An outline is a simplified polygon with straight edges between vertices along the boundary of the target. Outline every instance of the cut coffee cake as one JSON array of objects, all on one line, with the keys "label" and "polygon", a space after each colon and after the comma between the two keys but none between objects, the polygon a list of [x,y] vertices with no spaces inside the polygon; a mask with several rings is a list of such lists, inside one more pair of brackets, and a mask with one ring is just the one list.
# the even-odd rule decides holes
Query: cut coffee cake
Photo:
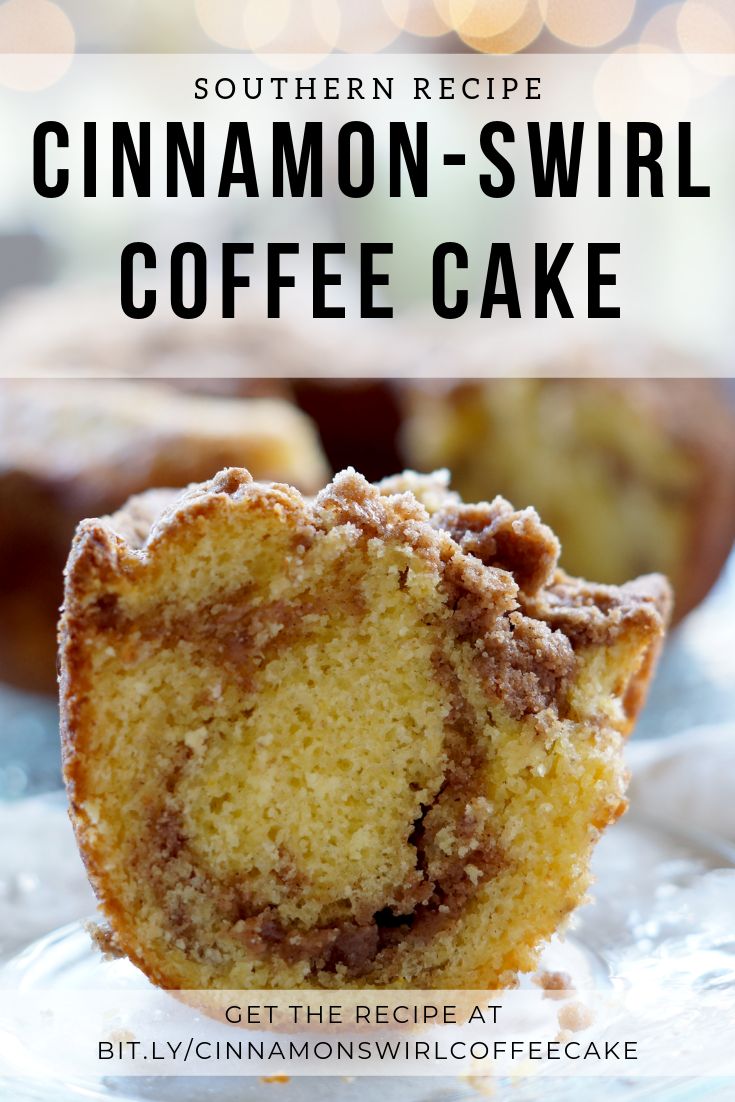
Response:
[{"label": "cut coffee cake", "polygon": [[81,524],[68,562],[61,639],[64,763],[74,825],[90,876],[119,947],[157,984],[180,989],[298,987],[492,988],[512,983],[518,970],[533,969],[540,946],[586,895],[590,852],[599,834],[625,808],[622,745],[642,701],[668,613],[668,586],[657,575],[617,588],[586,583],[557,570],[558,542],[530,508],[518,513],[506,501],[464,505],[440,476],[403,475],[374,487],[348,469],[311,501],[286,485],[256,483],[245,470],[230,469],[177,498],[145,494],[113,517]]}]

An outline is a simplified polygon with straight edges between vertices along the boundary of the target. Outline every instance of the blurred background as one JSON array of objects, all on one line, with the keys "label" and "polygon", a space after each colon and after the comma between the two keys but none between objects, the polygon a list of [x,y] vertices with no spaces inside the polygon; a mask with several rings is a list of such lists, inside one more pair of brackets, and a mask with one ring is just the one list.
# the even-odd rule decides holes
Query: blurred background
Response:
[{"label": "blurred background", "polygon": [[114,6],[81,0],[5,0],[0,7],[0,35],[5,50],[71,52],[201,52],[213,50],[377,52],[381,50],[412,51],[423,49],[444,52],[471,50],[498,53],[585,50],[605,51],[631,47],[713,54],[732,52],[735,33],[733,9],[728,0],[686,0],[664,3],[659,0],[396,0],[355,3],[350,0],[120,0]]},{"label": "blurred background", "polygon": [[[207,246],[232,237],[255,240],[302,234],[304,238],[346,240],[348,247],[377,235],[396,243],[389,300],[399,311],[417,311],[427,302],[428,265],[419,250],[427,235],[469,243],[498,237],[516,244],[549,238],[595,240],[598,233],[623,243],[618,269],[624,315],[637,326],[718,360],[718,372],[729,374],[735,327],[725,287],[731,277],[728,235],[734,231],[731,197],[735,179],[735,150],[723,125],[735,110],[735,6],[728,0],[395,0],[125,0],[113,5],[77,0],[1,0],[0,5],[0,117],[15,155],[7,158],[0,186],[0,310],[7,317],[19,287],[74,281],[114,282],[121,242],[142,238],[164,247],[193,233]],[[628,117],[654,119],[665,131],[666,190],[662,200],[598,200],[587,185],[575,202],[533,200],[522,163],[513,197],[489,202],[467,173],[433,178],[429,212],[419,199],[386,200],[379,189],[357,204],[327,189],[323,201],[268,201],[264,184],[259,199],[235,204],[180,198],[175,203],[154,193],[149,201],[109,201],[103,181],[93,202],[71,193],[58,201],[39,200],[30,187],[26,134],[37,117],[117,117],[188,117],[193,107],[165,92],[175,75],[173,55],[202,54],[201,70],[215,73],[246,58],[249,72],[273,71],[275,53],[281,72],[360,72],[358,53],[400,67],[399,54],[438,74],[516,72],[545,74],[539,118],[611,119],[614,133],[613,175],[622,151],[620,123]],[[436,142],[457,141],[474,151],[479,123],[495,116],[523,127],[528,107],[522,102],[433,101],[429,109]],[[696,176],[712,185],[707,201],[676,201],[672,135],[680,119],[693,120]],[[335,122],[369,111],[377,125],[393,115],[409,121],[427,112],[410,102],[333,105]],[[258,118],[259,104],[238,98],[211,105],[208,127],[233,117]],[[310,111],[309,102],[279,108],[299,123]],[[522,296],[530,281],[530,264],[521,256],[517,276]],[[55,310],[53,325],[72,325],[75,319],[63,305]],[[484,274],[480,257],[470,256],[473,288]],[[31,67],[14,55],[38,51],[44,60]],[[101,58],[104,53],[139,55],[138,63]],[[48,323],[41,325],[23,315],[40,340]],[[117,329],[120,321],[104,316],[100,323]]]}]

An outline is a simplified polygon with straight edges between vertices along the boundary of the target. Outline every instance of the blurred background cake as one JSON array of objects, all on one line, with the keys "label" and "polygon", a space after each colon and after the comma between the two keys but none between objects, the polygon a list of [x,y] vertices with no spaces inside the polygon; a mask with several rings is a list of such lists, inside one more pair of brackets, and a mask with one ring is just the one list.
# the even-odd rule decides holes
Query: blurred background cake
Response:
[{"label": "blurred background cake", "polygon": [[289,481],[310,492],[323,482],[327,469],[315,431],[307,418],[291,405],[275,399],[227,399],[189,394],[162,384],[112,380],[83,381],[7,380],[0,382],[0,620],[0,678],[25,689],[56,692],[56,624],[62,593],[62,572],[75,526],[82,518],[116,508],[132,494],[156,486],[182,487],[232,463],[245,464],[263,479]]},{"label": "blurred background cake", "polygon": [[562,563],[569,571],[617,585],[634,574],[660,571],[669,577],[676,593],[675,616],[680,619],[704,597],[719,573],[735,537],[735,420],[722,386],[705,379],[529,379],[469,380],[447,385],[411,385],[404,390],[403,454],[407,463],[423,471],[448,466],[454,487],[465,497],[476,501],[500,493],[522,506],[533,504],[548,520],[562,542]]},{"label": "blurred background cake", "polygon": [[[16,290],[0,302],[0,330],[5,374],[21,376],[178,378],[195,386],[198,379],[224,380],[216,389],[230,393],[284,393],[283,376],[303,373],[310,364],[300,327],[274,326],[253,310],[242,320],[179,319],[168,313],[137,322],[125,317],[109,288],[86,281],[64,281]],[[317,352],[312,370],[318,370]]]},{"label": "blurred background cake", "polygon": [[[113,511],[130,495],[156,485],[183,486],[229,464],[246,465],[258,478],[290,481],[308,493],[331,471],[353,465],[375,480],[406,466],[423,472],[446,466],[454,489],[470,500],[491,500],[498,492],[522,506],[534,505],[547,517],[562,543],[562,564],[569,572],[616,585],[640,573],[661,572],[672,580],[677,620],[702,600],[718,576],[735,536],[735,420],[727,391],[718,381],[688,378],[574,378],[422,379],[418,375],[436,354],[419,325],[396,321],[396,340],[379,339],[355,350],[309,329],[286,328],[284,341],[259,324],[225,329],[210,341],[211,327],[175,323],[116,332],[90,308],[64,324],[66,291],[31,293],[1,333],[26,374],[102,373],[131,371],[147,378],[0,381],[0,599],[5,628],[0,639],[0,679],[25,689],[54,692],[55,621],[61,594],[61,570],[75,524],[83,517]],[[584,352],[588,376],[617,369],[608,351],[597,348]],[[396,380],[366,377],[372,365],[416,375]],[[155,377],[180,367],[184,375],[200,363],[200,377]],[[33,337],[32,316],[46,318],[44,339]],[[339,371],[359,365],[366,375],[340,379]],[[457,348],[455,370],[472,362]]]}]

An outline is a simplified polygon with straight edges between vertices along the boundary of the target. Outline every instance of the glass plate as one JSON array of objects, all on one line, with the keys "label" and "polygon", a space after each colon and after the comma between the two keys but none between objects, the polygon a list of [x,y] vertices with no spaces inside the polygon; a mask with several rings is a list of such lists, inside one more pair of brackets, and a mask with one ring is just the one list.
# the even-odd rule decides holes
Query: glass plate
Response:
[{"label": "glass plate", "polygon": [[[595,854],[596,885],[594,902],[579,911],[565,940],[555,940],[544,953],[542,968],[569,972],[576,989],[659,987],[676,989],[677,999],[659,1000],[645,1026],[658,1045],[671,1045],[671,1030],[681,1014],[681,998],[689,995],[688,1041],[697,1049],[697,1031],[712,1028],[697,1012],[697,996],[710,990],[726,994],[735,1010],[735,941],[731,924],[735,908],[735,850],[723,842],[649,821],[638,813],[629,815],[605,835]],[[117,1102],[243,1102],[273,1098],[275,1102],[315,1102],[326,1097],[344,1102],[447,1102],[484,1096],[516,1102],[637,1099],[689,1102],[700,1099],[729,1100],[735,1099],[735,1080],[722,1078],[678,1079],[553,1079],[476,1081],[458,1078],[292,1078],[288,1083],[266,1084],[259,1078],[136,1078],[114,1077],[52,1083],[19,1078],[12,1073],[22,1039],[4,1037],[0,1022],[0,1097],[25,1102],[72,1102],[113,1099]],[[85,988],[129,989],[148,985],[144,976],[127,961],[104,961],[80,924],[75,922],[36,942],[0,969],[0,986],[27,990]]]}]

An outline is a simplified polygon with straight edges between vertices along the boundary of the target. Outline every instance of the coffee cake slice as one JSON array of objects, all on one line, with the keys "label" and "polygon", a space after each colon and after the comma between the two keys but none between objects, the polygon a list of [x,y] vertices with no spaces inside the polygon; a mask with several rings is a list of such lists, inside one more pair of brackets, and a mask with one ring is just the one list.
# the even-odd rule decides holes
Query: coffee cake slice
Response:
[{"label": "coffee cake slice", "polygon": [[115,516],[81,523],[67,567],[61,642],[64,767],[76,835],[104,913],[122,950],[158,985],[182,989],[391,987],[476,989],[506,986],[535,965],[540,947],[586,895],[591,850],[601,831],[625,809],[622,747],[643,699],[667,618],[667,582],[655,575],[621,587],[599,586],[567,576],[557,568],[558,540],[531,509],[516,511],[505,500],[467,505],[447,489],[446,477],[406,474],[377,485],[345,470],[312,501],[287,485],[256,482],[242,469],[229,469],[180,496],[142,495]]}]

